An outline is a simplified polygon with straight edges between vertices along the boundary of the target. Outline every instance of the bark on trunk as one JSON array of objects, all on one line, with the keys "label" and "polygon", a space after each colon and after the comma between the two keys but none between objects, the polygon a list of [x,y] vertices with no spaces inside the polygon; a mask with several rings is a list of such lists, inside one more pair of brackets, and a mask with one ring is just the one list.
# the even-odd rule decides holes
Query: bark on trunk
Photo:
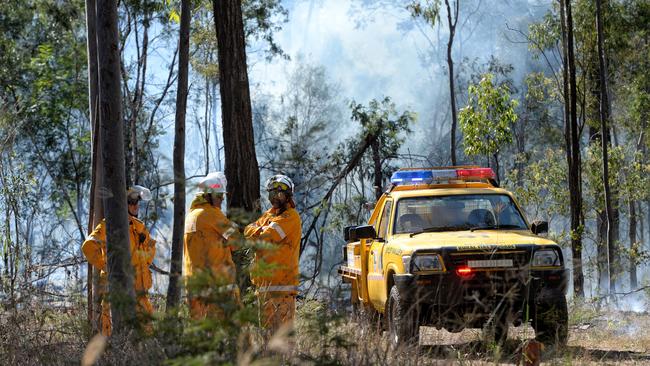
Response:
[{"label": "bark on trunk", "polygon": [[382,194],[382,180],[383,182],[381,163],[380,147],[380,143],[379,139],[375,138],[371,144],[372,156],[374,168],[374,181],[375,199],[378,201]]},{"label": "bark on trunk", "polygon": [[581,162],[580,139],[577,118],[577,95],[576,74],[573,33],[573,26],[571,0],[565,0],[566,14],[567,46],[569,86],[570,128],[570,157],[572,161],[569,172],[569,179],[571,226],[571,240],[573,271],[574,291],[574,295],[581,298],[584,297],[584,279],[582,269],[582,226],[583,222],[582,213],[582,195]]},{"label": "bark on trunk", "polygon": [[[597,259],[597,280],[599,295],[603,295],[607,292],[608,284],[608,274],[606,237],[607,235],[607,217],[604,208],[599,206],[602,193],[599,191],[595,191],[593,199],[596,204],[596,217],[597,237],[596,241]],[[595,107],[590,109],[590,118],[593,120],[599,120],[600,90],[600,82],[598,72],[598,61],[596,56],[593,60],[593,67],[589,73],[591,88],[591,93],[596,102]],[[590,144],[599,145],[602,143],[603,134],[598,126],[589,126]]]},{"label": "bark on trunk", "polygon": [[[97,47],[96,24],[96,4],[95,0],[86,0],[87,51],[88,63],[89,109],[89,118],[90,122],[92,139],[91,172],[91,187],[89,203],[89,212],[87,232],[90,233],[98,223],[96,221],[97,217],[96,212],[100,212],[100,200],[96,199],[98,197],[96,187],[101,185],[100,177],[98,168],[100,167],[98,142],[99,144],[99,127],[97,115],[98,93]],[[95,310],[96,286],[94,286],[94,268],[89,262],[87,265],[87,291],[88,319],[94,334],[98,331],[98,316],[99,312]]]},{"label": "bark on trunk", "polygon": [[[614,222],[612,206],[610,201],[611,197],[609,182],[608,151],[607,138],[601,139],[602,153],[602,168],[605,208],[607,219],[607,242],[608,258],[609,280],[609,291],[612,296],[616,291],[616,279],[614,273],[617,266],[613,255],[615,250],[614,233]],[[607,70],[604,46],[604,33],[602,19],[601,0],[596,0],[596,20],[598,44],[600,85],[600,117],[601,131],[607,131],[609,118],[609,104],[607,82]]]},{"label": "bark on trunk", "polygon": [[453,42],[455,35],[455,31],[459,14],[459,0],[455,0],[454,5],[455,11],[452,17],[451,5],[450,5],[449,0],[445,0],[445,4],[447,9],[447,15],[449,30],[449,36],[447,46],[447,61],[449,72],[449,78],[450,98],[452,121],[450,136],[451,162],[452,166],[457,165],[456,148],[456,140],[457,118],[454,73],[452,53]]},{"label": "bark on trunk", "polygon": [[225,174],[228,180],[229,207],[252,211],[260,211],[260,181],[258,164],[255,151],[248,77],[247,72],[246,53],[241,4],[241,0],[213,0],[214,17],[218,47],[218,55],[223,134],[225,153]]},{"label": "bark on trunk", "polygon": [[115,0],[97,0],[97,31],[99,82],[99,106],[101,145],[103,164],[103,183],[102,188],[106,218],[107,244],[107,264],[113,328],[114,334],[124,333],[131,325],[135,317],[135,297],[131,262],[126,199],[123,125],[121,107],[120,65],[119,44],[117,24],[117,5]]},{"label": "bark on trunk", "polygon": [[182,270],[185,206],[185,175],[184,166],[185,144],[185,125],[188,88],[189,48],[189,39],[191,15],[191,0],[181,0],[181,13],[179,55],[179,67],[175,122],[175,132],[173,156],[174,182],[174,214],[172,240],[170,274],[166,304],[167,312],[178,305],[180,298],[180,289],[179,282]]},{"label": "bark on trunk", "polygon": [[629,236],[630,246],[629,265],[630,287],[631,292],[636,289],[638,285],[637,276],[637,268],[636,252],[637,240],[636,235],[637,227],[637,223],[636,202],[632,200],[629,200]]}]

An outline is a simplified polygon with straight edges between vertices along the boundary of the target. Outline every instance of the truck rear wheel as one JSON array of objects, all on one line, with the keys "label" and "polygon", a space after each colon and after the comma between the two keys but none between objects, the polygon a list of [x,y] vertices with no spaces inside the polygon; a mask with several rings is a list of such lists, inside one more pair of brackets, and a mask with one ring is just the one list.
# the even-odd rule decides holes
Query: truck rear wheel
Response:
[{"label": "truck rear wheel", "polygon": [[536,310],[532,325],[535,330],[537,340],[547,345],[556,346],[562,348],[566,346],[568,338],[568,307],[564,294],[560,293],[555,296],[546,296],[536,303]]},{"label": "truck rear wheel", "polygon": [[396,286],[393,286],[390,291],[386,312],[386,316],[388,325],[388,333],[391,343],[396,346],[403,344],[419,345],[419,327],[417,313],[414,306],[405,302],[401,296]]}]

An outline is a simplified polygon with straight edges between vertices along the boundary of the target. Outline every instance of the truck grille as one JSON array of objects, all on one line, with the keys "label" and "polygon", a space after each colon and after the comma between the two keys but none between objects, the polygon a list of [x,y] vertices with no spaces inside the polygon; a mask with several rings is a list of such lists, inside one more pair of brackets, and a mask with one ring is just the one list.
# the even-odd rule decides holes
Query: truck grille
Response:
[{"label": "truck grille", "polygon": [[[529,262],[529,254],[524,250],[518,250],[514,251],[484,252],[479,253],[475,252],[470,253],[456,252],[450,253],[451,264],[455,267],[468,266],[468,261],[484,261],[486,264],[491,262],[495,264],[494,266],[487,266],[483,268],[497,268],[505,270],[510,269],[519,269],[525,267]],[[512,267],[505,268],[501,265],[509,260],[512,260]]]}]

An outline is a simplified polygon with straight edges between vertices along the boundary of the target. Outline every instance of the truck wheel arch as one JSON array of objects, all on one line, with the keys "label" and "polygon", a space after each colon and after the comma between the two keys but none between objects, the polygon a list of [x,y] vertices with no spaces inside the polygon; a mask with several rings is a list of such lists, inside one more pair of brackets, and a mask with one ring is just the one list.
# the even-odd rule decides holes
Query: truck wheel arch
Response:
[{"label": "truck wheel arch", "polygon": [[394,285],[394,279],[393,275],[396,273],[394,269],[390,268],[387,270],[386,283],[386,298],[388,299],[391,289]]}]

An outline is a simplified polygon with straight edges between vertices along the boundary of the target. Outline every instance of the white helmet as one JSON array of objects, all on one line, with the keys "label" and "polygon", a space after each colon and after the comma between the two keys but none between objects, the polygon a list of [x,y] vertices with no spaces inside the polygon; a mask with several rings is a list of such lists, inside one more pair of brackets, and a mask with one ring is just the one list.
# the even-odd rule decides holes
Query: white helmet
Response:
[{"label": "white helmet", "polygon": [[294,189],[294,185],[291,179],[284,175],[275,175],[269,178],[268,178],[265,184],[266,190],[269,191],[276,189],[281,189],[279,190],[287,191],[293,193]]},{"label": "white helmet", "polygon": [[139,185],[134,185],[127,190],[127,200],[132,201],[148,201],[152,199],[151,191],[147,188]]},{"label": "white helmet", "polygon": [[198,183],[198,187],[205,193],[226,193],[227,182],[225,174],[219,171],[217,172],[213,172],[209,174],[205,177]]}]

